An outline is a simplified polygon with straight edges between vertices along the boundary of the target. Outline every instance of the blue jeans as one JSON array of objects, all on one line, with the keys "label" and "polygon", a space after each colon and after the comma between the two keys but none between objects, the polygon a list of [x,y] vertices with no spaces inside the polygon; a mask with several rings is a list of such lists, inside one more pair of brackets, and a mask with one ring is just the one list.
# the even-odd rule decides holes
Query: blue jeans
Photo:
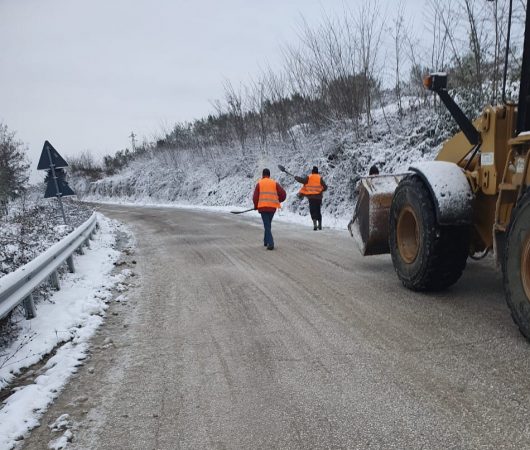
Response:
[{"label": "blue jeans", "polygon": [[264,226],[264,244],[268,246],[274,246],[274,243],[272,234],[271,230],[272,220],[275,213],[273,212],[260,212]]}]

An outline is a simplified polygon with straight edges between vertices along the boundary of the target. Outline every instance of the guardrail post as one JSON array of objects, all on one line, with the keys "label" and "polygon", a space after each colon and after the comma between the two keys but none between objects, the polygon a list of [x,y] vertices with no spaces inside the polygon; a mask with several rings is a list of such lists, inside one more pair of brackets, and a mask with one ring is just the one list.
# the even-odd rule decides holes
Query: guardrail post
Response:
[{"label": "guardrail post", "polygon": [[81,245],[76,249],[78,250],[76,250],[78,254],[83,255],[85,254],[85,252],[83,248],[83,245]]},{"label": "guardrail post", "polygon": [[52,287],[56,290],[60,290],[60,283],[57,270],[56,272],[55,270],[50,276],[50,282]]},{"label": "guardrail post", "polygon": [[36,310],[34,302],[33,296],[31,293],[30,295],[26,297],[23,301],[23,306],[25,310],[25,318],[28,320],[32,319],[36,317]]},{"label": "guardrail post", "polygon": [[71,254],[66,260],[69,272],[72,273],[76,272],[75,271],[75,267],[73,257]]},{"label": "guardrail post", "polygon": [[91,247],[89,238],[87,238],[84,242],[84,243],[89,250]]}]

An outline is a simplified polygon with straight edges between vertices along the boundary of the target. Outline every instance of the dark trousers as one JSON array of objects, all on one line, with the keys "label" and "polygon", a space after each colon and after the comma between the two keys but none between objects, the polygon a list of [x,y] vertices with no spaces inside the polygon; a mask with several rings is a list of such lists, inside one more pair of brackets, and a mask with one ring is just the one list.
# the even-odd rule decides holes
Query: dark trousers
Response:
[{"label": "dark trousers", "polygon": [[322,200],[320,199],[309,199],[309,207],[310,213],[312,220],[315,220],[322,221],[321,208]]},{"label": "dark trousers", "polygon": [[272,234],[271,229],[273,217],[275,213],[273,212],[260,212],[264,226],[264,244],[268,246],[274,246],[274,243]]}]

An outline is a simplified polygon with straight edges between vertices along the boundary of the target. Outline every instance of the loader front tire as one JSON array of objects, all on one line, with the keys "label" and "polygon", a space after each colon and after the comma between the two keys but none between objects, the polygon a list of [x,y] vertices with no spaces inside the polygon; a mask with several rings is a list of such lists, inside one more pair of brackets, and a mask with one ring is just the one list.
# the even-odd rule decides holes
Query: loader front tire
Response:
[{"label": "loader front tire", "polygon": [[507,236],[503,262],[502,266],[503,270],[503,278],[506,301],[511,311],[512,318],[525,338],[530,340],[530,190],[528,190],[519,201],[512,214],[512,219]]},{"label": "loader front tire", "polygon": [[405,287],[417,291],[436,291],[444,289],[455,283],[461,276],[466,264],[470,242],[470,226],[441,226],[437,224],[435,207],[430,191],[421,179],[416,175],[410,175],[403,179],[399,184],[395,192],[390,209],[389,243],[393,264],[399,278]]}]

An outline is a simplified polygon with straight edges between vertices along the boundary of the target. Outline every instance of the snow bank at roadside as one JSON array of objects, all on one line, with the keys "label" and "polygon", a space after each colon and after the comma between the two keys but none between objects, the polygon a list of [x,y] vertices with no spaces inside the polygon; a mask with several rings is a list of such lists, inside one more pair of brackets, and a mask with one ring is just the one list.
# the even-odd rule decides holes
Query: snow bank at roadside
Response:
[{"label": "snow bank at roadside", "polygon": [[[228,213],[231,211],[241,211],[245,209],[240,206],[219,206],[197,205],[178,203],[157,202],[152,200],[140,199],[126,200],[117,198],[112,200],[103,200],[95,199],[91,200],[101,204],[135,206],[145,206],[184,209]],[[281,208],[275,215],[274,220],[289,223],[297,224],[313,228],[312,222],[308,216],[303,216],[297,213],[290,211],[286,208]],[[323,224],[325,228],[341,229],[346,230],[350,216],[337,218],[338,217],[328,217],[323,213]],[[248,212],[247,215],[259,218],[258,212]]]},{"label": "snow bank at roadside", "polygon": [[7,347],[0,350],[0,389],[9,385],[21,370],[38,362],[58,347],[54,355],[48,360],[33,384],[20,387],[5,400],[0,410],[0,449],[10,449],[30,430],[39,424],[39,419],[48,406],[58,395],[70,376],[76,371],[80,361],[85,358],[88,348],[88,341],[102,322],[107,305],[104,301],[111,297],[111,289],[117,280],[111,273],[120,254],[115,248],[116,232],[122,225],[98,214],[100,229],[86,254],[75,258],[76,273],[66,274],[61,280],[61,290],[53,294],[48,301],[38,305],[37,317],[30,321],[21,320],[18,325],[17,338]]}]

